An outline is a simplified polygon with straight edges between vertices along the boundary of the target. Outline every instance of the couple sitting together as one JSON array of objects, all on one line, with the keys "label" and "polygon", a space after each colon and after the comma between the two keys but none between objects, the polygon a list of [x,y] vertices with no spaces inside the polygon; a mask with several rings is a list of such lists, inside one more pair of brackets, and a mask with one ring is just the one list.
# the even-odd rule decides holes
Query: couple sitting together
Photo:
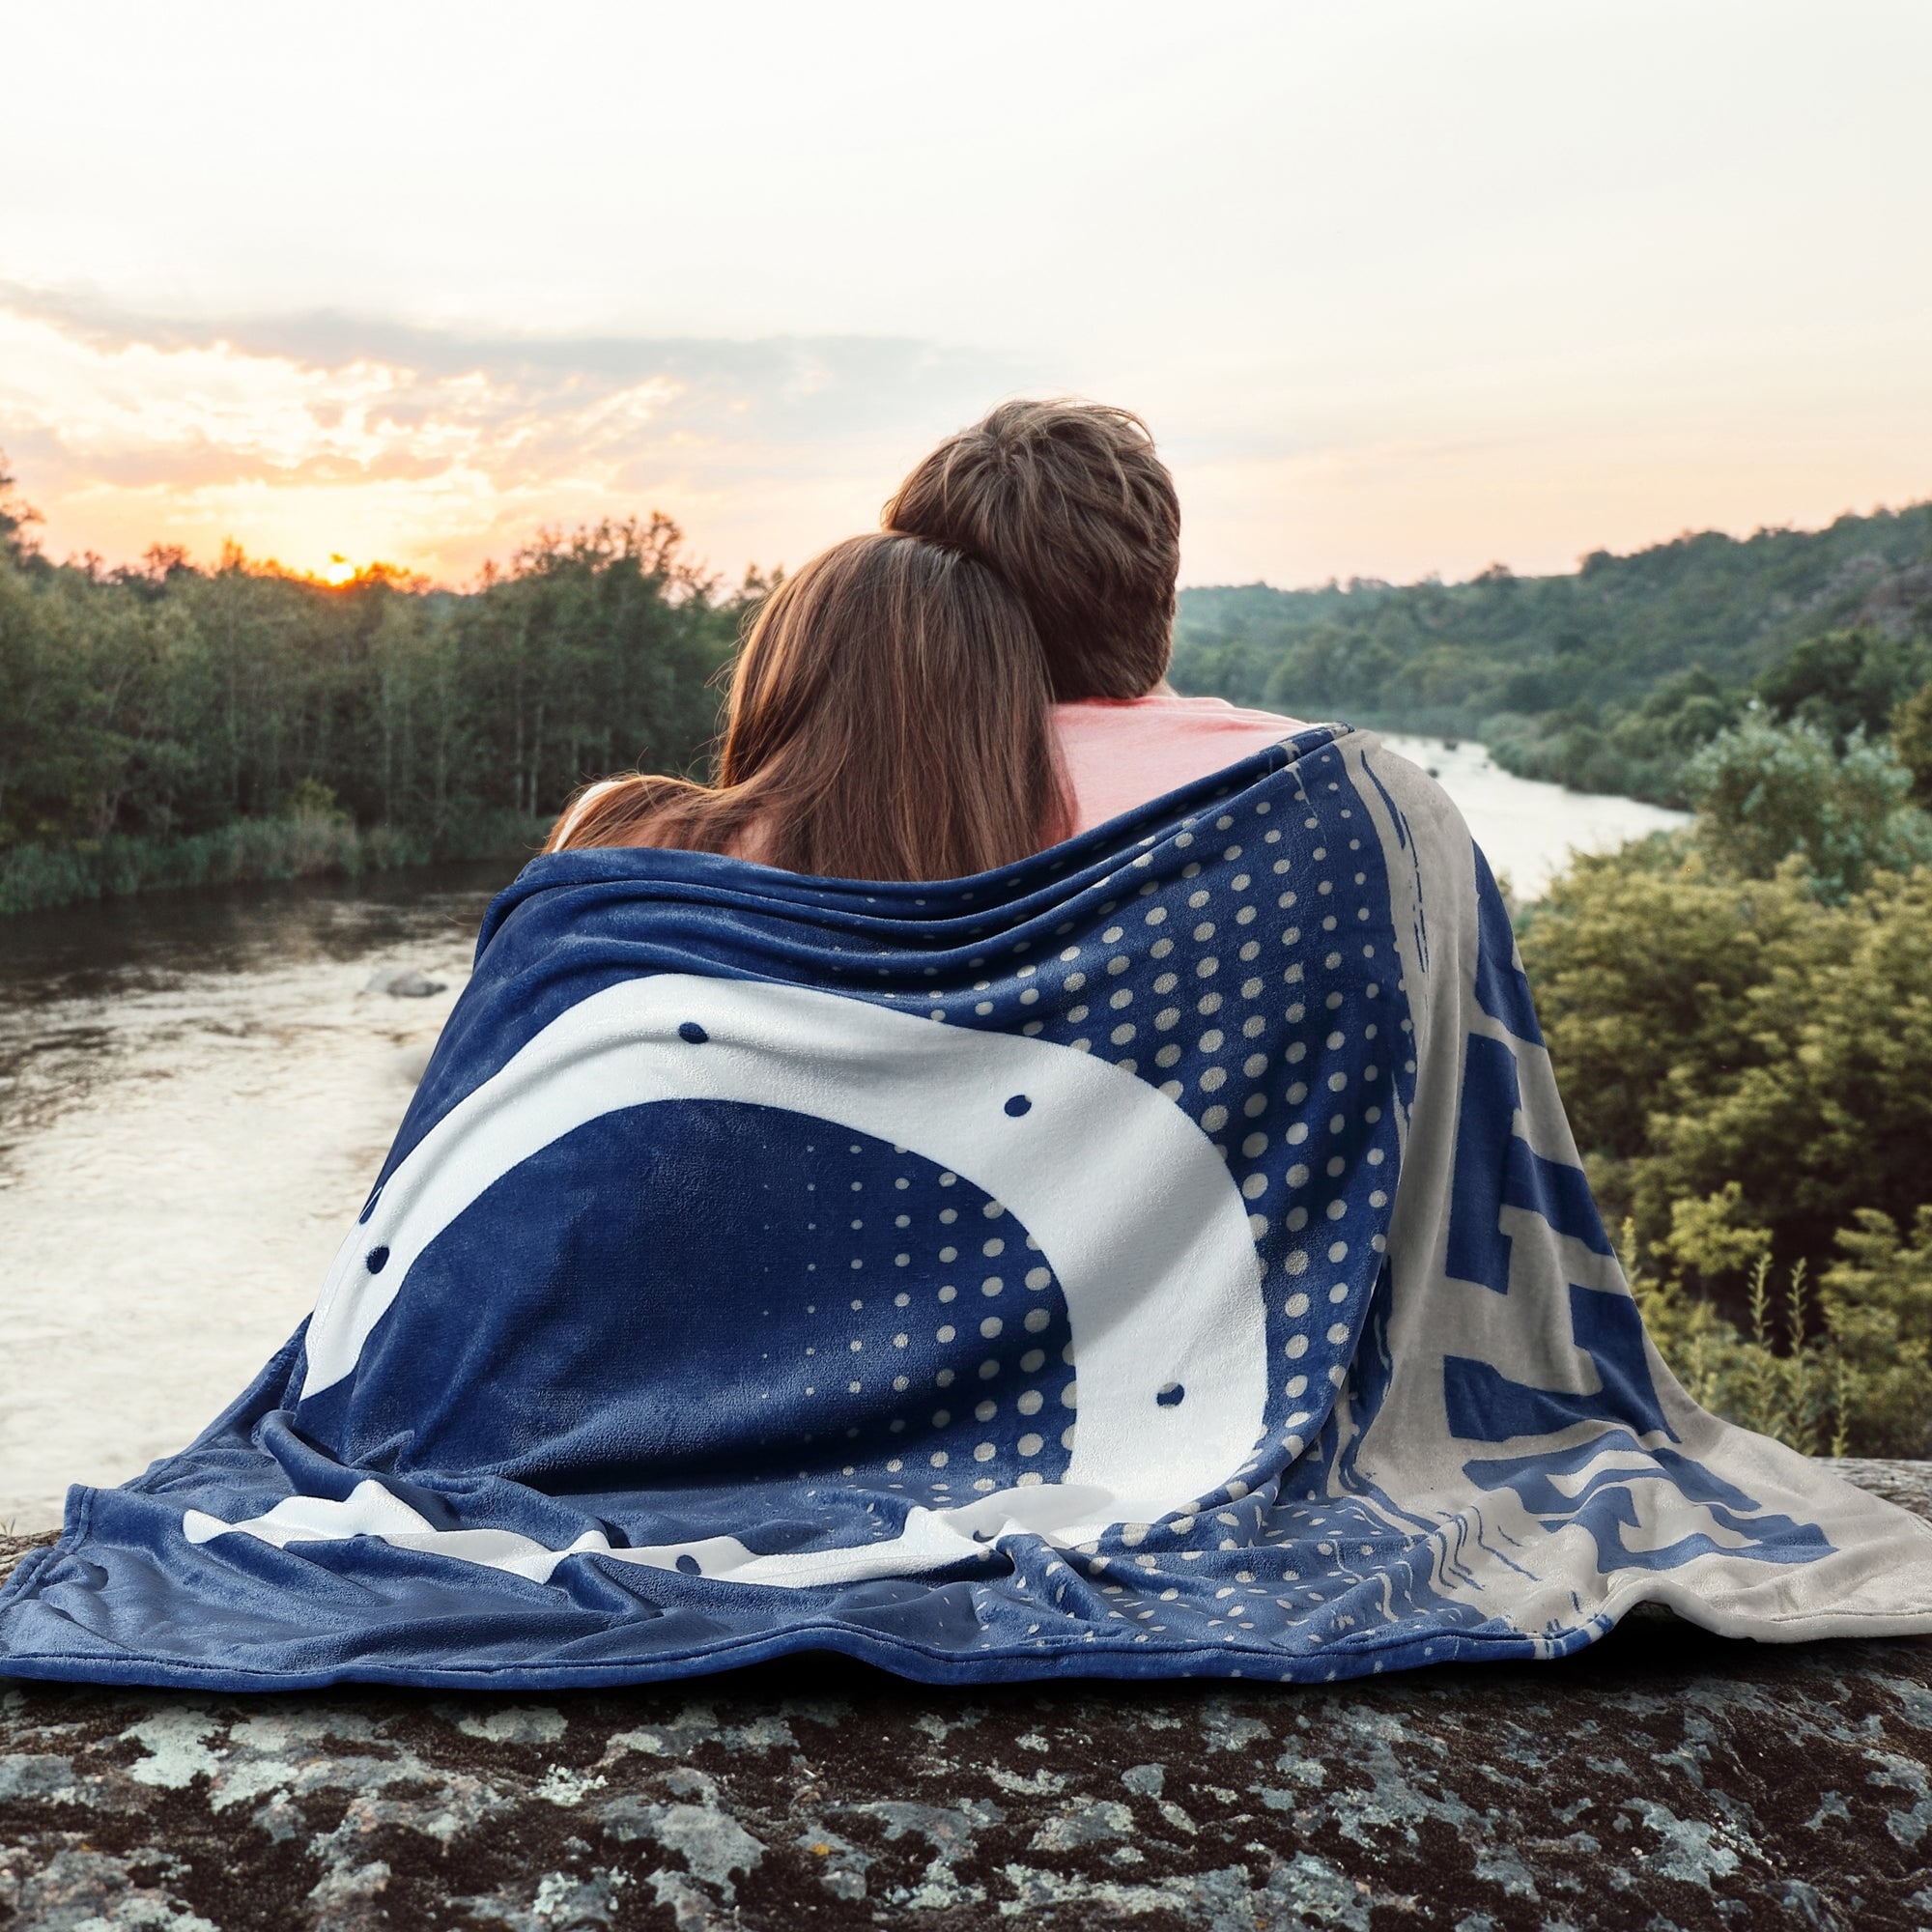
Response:
[{"label": "couple sitting together", "polygon": [[1287,739],[1298,722],[1173,692],[1166,683],[1179,558],[1179,506],[1172,480],[1141,423],[1127,412],[1089,405],[1015,401],[939,447],[909,475],[882,513],[883,530],[837,544],[785,581],[758,613],[737,666],[716,786],[637,776],[592,784],[560,818],[548,848],[625,844],[673,846],[732,854],[799,872],[890,880],[953,879],[1006,866]]},{"label": "couple sitting together", "polygon": [[63,1533],[0,1591],[0,1674],[243,1690],[365,1681],[529,1689],[645,1681],[826,1649],[937,1683],[1085,1675],[1328,1679],[1441,1662],[1566,1655],[1648,1601],[1718,1632],[1774,1639],[1932,1630],[1932,1529],[1690,1402],[1649,1345],[1570,1137],[1505,909],[1481,854],[1437,787],[1368,732],[1178,696],[1165,684],[1178,565],[1178,500],[1141,423],[1117,409],[1007,404],[920,464],[886,508],[884,531],[838,544],[781,584],[759,611],[737,664],[716,784],[635,774],[588,785],[483,923],[475,969],[311,1318],[195,1442],[119,1490],[73,1489]]}]

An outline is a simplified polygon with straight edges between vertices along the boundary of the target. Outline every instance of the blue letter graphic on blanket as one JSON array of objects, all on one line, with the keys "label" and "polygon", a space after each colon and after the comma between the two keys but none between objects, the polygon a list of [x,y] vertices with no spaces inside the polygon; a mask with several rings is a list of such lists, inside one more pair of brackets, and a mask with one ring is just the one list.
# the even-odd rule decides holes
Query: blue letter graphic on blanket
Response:
[{"label": "blue letter graphic on blanket", "polygon": [[1368,733],[1324,725],[1020,864],[975,879],[904,884],[805,878],[716,855],[628,848],[538,858],[490,908],[471,977],[311,1319],[199,1438],[119,1489],[74,1489],[59,1545],[30,1555],[0,1592],[0,1674],[242,1690],[369,1681],[526,1690],[645,1682],[828,1648],[930,1682],[1237,1674],[1310,1681],[1456,1659],[1551,1656],[1585,1645],[1646,1596],[1726,1632],[1781,1636],[1932,1629],[1932,1530],[1692,1405],[1651,1353],[1570,1148],[1499,895],[1441,792]]},{"label": "blue letter graphic on blanket", "polygon": [[1515,1124],[1520,1099],[1517,1060],[1506,1043],[1473,1033],[1467,1042],[1451,1206],[1448,1272],[1461,1279],[1481,1283],[1503,1294],[1509,1290],[1511,1239],[1499,1223],[1501,1208],[1520,1208],[1540,1216],[1558,1234],[1573,1236],[1602,1255],[1612,1252],[1581,1169],[1535,1154]]},{"label": "blue letter graphic on blanket", "polygon": [[[1592,1537],[1600,1575],[1628,1569],[1667,1570],[1720,1551],[1779,1563],[1809,1562],[1833,1550],[1821,1528],[1776,1512],[1683,1453],[1655,1386],[1638,1308],[1623,1285],[1590,1288],[1568,1283],[1569,1340],[1596,1381],[1594,1390],[1548,1388],[1515,1379],[1482,1359],[1445,1352],[1441,1371],[1448,1430],[1454,1438],[1495,1443],[1544,1437],[1541,1448],[1513,1458],[1469,1460],[1463,1471],[1479,1489],[1512,1491],[1548,1530],[1573,1522]],[[1521,1118],[1520,1062],[1511,1043],[1474,1033],[1467,1041],[1448,1256],[1449,1272],[1507,1293],[1512,1240],[1499,1230],[1505,1208],[1537,1214],[1552,1236],[1573,1236],[1595,1254],[1610,1252],[1580,1167],[1534,1154],[1514,1129],[1497,1158],[1500,1122]],[[1478,924],[1475,1004],[1538,1056],[1543,1043],[1498,891],[1479,851],[1475,856]],[[1638,1495],[1654,1496],[1667,1487],[1686,1531],[1667,1542],[1651,1541]],[[1561,1242],[1551,1240],[1538,1258],[1561,1265]]]},{"label": "blue letter graphic on blanket", "polygon": [[1558,1433],[1578,1422],[1621,1424],[1638,1435],[1656,1434],[1676,1440],[1659,1402],[1644,1356],[1641,1318],[1631,1296],[1571,1285],[1569,1294],[1573,1338],[1596,1373],[1600,1386],[1594,1395],[1547,1390],[1513,1381],[1486,1362],[1451,1355],[1444,1358],[1445,1394],[1450,1433],[1460,1438],[1493,1442]]}]

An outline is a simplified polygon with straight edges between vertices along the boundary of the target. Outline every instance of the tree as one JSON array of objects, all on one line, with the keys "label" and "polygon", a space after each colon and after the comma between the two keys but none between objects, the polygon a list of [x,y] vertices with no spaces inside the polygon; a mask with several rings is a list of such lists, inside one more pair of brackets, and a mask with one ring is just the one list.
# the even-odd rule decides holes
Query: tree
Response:
[{"label": "tree", "polygon": [[1920,1205],[1907,1239],[1889,1215],[1866,1208],[1836,1235],[1841,1257],[1823,1276],[1826,1317],[1833,1336],[1856,1375],[1846,1418],[1862,1454],[1922,1458],[1932,1435],[1932,1205]]},{"label": "tree", "polygon": [[1757,691],[1768,712],[1779,723],[1804,722],[1827,735],[1834,752],[1843,753],[1856,734],[1876,740],[1886,732],[1898,700],[1932,674],[1932,645],[1921,639],[1891,639],[1868,625],[1828,632],[1799,643],[1758,680]]},{"label": "tree", "polygon": [[38,544],[29,533],[29,526],[42,521],[40,513],[20,499],[4,450],[0,450],[0,554],[16,565],[24,567],[38,558]]},{"label": "tree", "polygon": [[1894,755],[1911,776],[1913,800],[1922,808],[1932,809],[1932,682],[1928,682],[1900,702],[1892,717],[1890,734]]},{"label": "tree", "polygon": [[156,547],[137,568],[55,567],[0,550],[0,845],[64,852],[108,839],[198,838],[245,821],[291,817],[301,801],[330,796],[357,828],[387,828],[417,854],[500,848],[510,820],[524,840],[586,779],[638,764],[681,773],[703,763],[719,723],[718,672],[732,655],[742,619],[768,587],[755,577],[727,596],[685,559],[677,526],[659,517],[541,538],[466,597],[435,592],[394,572],[374,569],[336,588],[226,553],[216,569],[197,571],[178,550]]},{"label": "tree", "polygon": [[1754,712],[1702,748],[1684,769],[1684,787],[1699,814],[1697,838],[1718,868],[1747,878],[1769,879],[1792,854],[1802,859],[1820,896],[1840,903],[1882,868],[1901,869],[1932,859],[1932,823],[1907,803],[1913,781],[1887,742],[1868,743],[1857,728],[1838,756],[1825,729],[1806,720],[1779,726]]},{"label": "tree", "polygon": [[1393,585],[1365,580],[1285,592],[1263,584],[1189,588],[1179,595],[1172,676],[1178,688],[1393,728],[1480,738],[1507,770],[1588,789],[1613,789],[1681,806],[1681,766],[1697,746],[1735,721],[1753,685],[1775,720],[1818,723],[1838,750],[1860,725],[1875,741],[1898,696],[1932,678],[1932,502],[1866,517],[1843,517],[1822,531],[1762,530],[1743,542],[1706,531],[1624,556],[1594,552],[1574,574],[1514,578],[1492,569],[1467,583]]}]

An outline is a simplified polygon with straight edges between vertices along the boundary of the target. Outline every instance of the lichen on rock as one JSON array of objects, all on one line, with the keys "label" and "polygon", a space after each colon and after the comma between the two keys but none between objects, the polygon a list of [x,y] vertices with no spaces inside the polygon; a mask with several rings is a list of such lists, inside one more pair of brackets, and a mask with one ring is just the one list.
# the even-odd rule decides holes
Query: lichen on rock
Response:
[{"label": "lichen on rock", "polygon": [[[832,1660],[810,1659],[677,1687],[518,1699],[363,1689],[255,1698],[14,1684],[0,1689],[0,1925],[343,1932],[429,1925],[562,1932],[590,1927],[744,1928],[1133,1926],[1148,1932],[1630,1927],[1878,1927],[1932,1921],[1932,1648],[1921,1640],[1776,1646],[1724,1642],[1658,1612],[1636,1615],[1591,1652],[1560,1662],[1437,1670],[1311,1689],[1175,1683],[932,1691]],[[1850,1473],[1927,1509],[1925,1469],[1889,1463]]]}]

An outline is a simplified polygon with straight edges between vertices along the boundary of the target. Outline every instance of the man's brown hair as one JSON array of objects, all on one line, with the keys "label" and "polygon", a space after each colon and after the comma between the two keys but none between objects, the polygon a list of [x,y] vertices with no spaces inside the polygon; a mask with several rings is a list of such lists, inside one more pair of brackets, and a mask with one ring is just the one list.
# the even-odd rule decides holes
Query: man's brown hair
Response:
[{"label": "man's brown hair", "polygon": [[1179,506],[1171,475],[1158,459],[1147,426],[1129,411],[1088,402],[1022,400],[1001,404],[977,425],[946,440],[911,471],[882,513],[882,526],[958,547],[997,571],[1027,606],[1042,640],[1055,699],[1139,697],[1159,683],[1169,663],[1179,564]]}]

